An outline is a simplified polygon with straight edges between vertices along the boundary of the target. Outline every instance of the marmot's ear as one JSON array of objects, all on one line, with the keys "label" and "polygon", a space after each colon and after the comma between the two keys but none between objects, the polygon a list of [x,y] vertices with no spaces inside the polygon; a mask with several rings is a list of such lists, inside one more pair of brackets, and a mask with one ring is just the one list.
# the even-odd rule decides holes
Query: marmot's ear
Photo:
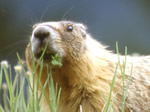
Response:
[{"label": "marmot's ear", "polygon": [[83,37],[86,37],[86,33],[87,27],[86,26],[82,24],[78,24],[81,30],[81,33]]}]

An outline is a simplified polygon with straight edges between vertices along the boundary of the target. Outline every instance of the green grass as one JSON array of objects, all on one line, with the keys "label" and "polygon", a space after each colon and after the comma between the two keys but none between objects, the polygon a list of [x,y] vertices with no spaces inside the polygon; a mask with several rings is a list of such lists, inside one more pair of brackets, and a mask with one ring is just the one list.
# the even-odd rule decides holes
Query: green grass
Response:
[{"label": "green grass", "polygon": [[[57,87],[55,92],[52,76],[52,73],[48,73],[48,77],[43,86],[40,79],[41,79],[43,64],[42,56],[44,55],[45,49],[37,64],[35,63],[34,58],[32,62],[33,72],[31,76],[31,73],[26,70],[19,55],[17,53],[18,61],[19,59],[19,64],[14,67],[15,71],[16,74],[14,75],[15,77],[13,81],[12,75],[11,68],[9,64],[5,61],[1,62],[0,71],[0,86],[3,91],[3,97],[4,107],[0,106],[0,112],[41,112],[41,101],[42,97],[46,97],[45,93],[45,89],[48,85],[50,98],[51,99],[47,98],[47,102],[49,103],[49,108],[51,111],[52,112],[58,112],[58,108],[61,91],[62,90]],[[61,64],[58,59],[58,55],[57,55],[53,57],[53,63],[54,65],[58,65],[60,66]],[[40,72],[38,75],[36,72],[37,68],[40,64]],[[2,80],[5,76],[6,81],[7,82],[2,84]],[[42,92],[41,93],[37,90],[40,88]],[[27,98],[26,100],[25,93],[27,94]]]},{"label": "green grass", "polygon": [[126,68],[127,54],[127,47],[125,47],[125,52],[124,61],[122,62],[120,61],[120,57],[119,53],[120,55],[119,51],[118,44],[116,41],[116,50],[118,58],[118,62],[116,66],[114,74],[112,80],[110,87],[109,97],[107,99],[105,98],[106,103],[105,104],[103,110],[103,112],[114,112],[113,108],[112,107],[113,103],[115,99],[115,97],[112,97],[113,91],[115,85],[115,81],[117,73],[118,68],[119,69],[121,73],[122,83],[122,102],[120,103],[123,103],[119,105],[121,105],[121,112],[125,112],[125,102],[127,95],[128,89],[131,82],[132,75],[133,65],[132,65],[131,69],[130,76],[127,80],[126,86],[125,83],[125,78],[126,80],[125,72]]},{"label": "green grass", "polygon": [[[54,85],[52,77],[52,73],[51,71],[48,75],[47,81],[46,79],[44,86],[42,84],[40,80],[41,78],[42,73],[41,73],[43,66],[43,62],[42,58],[46,50],[47,44],[45,48],[45,49],[40,58],[37,64],[35,62],[33,56],[32,57],[32,63],[33,71],[32,76],[34,77],[31,77],[31,73],[28,72],[25,68],[19,55],[17,53],[18,61],[19,59],[19,64],[14,67],[15,71],[14,80],[12,77],[12,69],[10,65],[5,61],[1,62],[0,69],[0,86],[2,91],[3,89],[3,98],[4,106],[0,105],[0,112],[41,112],[41,100],[45,95],[45,90],[48,85],[50,99],[46,98],[51,112],[58,112],[58,108],[61,91],[61,89],[58,89],[58,86],[54,87]],[[112,106],[115,99],[112,94],[113,94],[113,89],[114,89],[117,72],[118,68],[119,69],[121,73],[122,83],[122,95],[123,93],[121,107],[121,112],[125,112],[125,101],[127,94],[128,89],[131,81],[132,69],[131,67],[131,71],[130,76],[126,84],[125,81],[125,74],[126,64],[127,48],[125,48],[125,55],[123,64],[121,64],[119,53],[118,45],[116,42],[116,49],[118,56],[118,61],[110,87],[109,97],[104,99],[106,100],[105,104],[103,109],[102,112],[114,112],[113,108]],[[51,58],[53,59],[51,63],[54,65],[63,66],[61,65],[59,56],[57,54]],[[40,66],[40,73],[37,75],[36,71],[39,64]],[[37,90],[38,88],[42,88],[41,91],[43,92],[39,93]],[[6,79],[6,83],[2,83],[4,78]],[[84,112],[81,105],[80,110]],[[27,97],[25,97],[25,92],[27,95]],[[55,90],[54,88],[56,88],[56,92]]]}]

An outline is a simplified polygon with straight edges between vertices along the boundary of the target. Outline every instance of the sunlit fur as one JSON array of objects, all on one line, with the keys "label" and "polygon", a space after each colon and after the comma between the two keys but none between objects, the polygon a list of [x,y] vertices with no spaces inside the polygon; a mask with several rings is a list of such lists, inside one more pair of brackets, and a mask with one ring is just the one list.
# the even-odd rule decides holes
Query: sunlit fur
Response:
[{"label": "sunlit fur", "polygon": [[[62,67],[52,67],[52,71],[54,82],[58,84],[62,89],[59,108],[59,112],[80,112],[80,106],[82,106],[83,112],[101,112],[105,107],[105,102],[106,104],[105,98],[107,99],[109,95],[110,87],[111,83],[118,60],[117,55],[107,50],[105,46],[98,42],[86,31],[86,27],[82,24],[68,21],[60,21],[58,22],[49,22],[37,24],[37,25],[49,25],[53,27],[53,28],[59,35],[55,44],[62,49],[64,53],[61,57],[62,63]],[[125,108],[125,112],[133,111],[134,112],[146,112],[150,111],[150,56],[127,56],[125,75],[126,75],[125,85],[127,80],[130,75],[131,68],[133,63],[133,70],[131,83],[129,87],[128,94],[126,99]],[[115,112],[120,112],[122,104],[121,99],[122,101],[122,84],[121,73],[118,67],[118,70],[112,95],[114,101],[112,107]],[[29,44],[26,50],[26,58],[28,67],[31,73],[32,72],[31,55],[31,51],[30,47],[31,45]],[[41,81],[44,83],[47,77],[47,70],[45,66],[43,69]],[[48,105],[45,99],[43,97],[43,105],[42,103],[43,112],[48,112]],[[74,26],[73,32],[66,32],[66,28],[69,23]],[[120,62],[123,63],[124,61],[124,56],[120,56]],[[50,69],[52,65],[49,65]],[[46,92],[48,93],[48,88]]]}]

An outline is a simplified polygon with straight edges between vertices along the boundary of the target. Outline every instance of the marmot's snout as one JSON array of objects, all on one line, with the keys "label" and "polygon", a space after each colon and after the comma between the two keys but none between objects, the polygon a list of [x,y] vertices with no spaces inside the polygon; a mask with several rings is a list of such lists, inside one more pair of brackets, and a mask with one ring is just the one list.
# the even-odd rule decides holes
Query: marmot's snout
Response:
[{"label": "marmot's snout", "polygon": [[58,45],[56,43],[56,39],[57,41],[58,37],[60,37],[58,32],[55,30],[54,26],[50,25],[50,23],[46,23],[48,24],[39,24],[35,26],[32,33],[31,42],[32,52],[34,55],[35,59],[39,59],[42,54],[44,49],[45,49],[45,48],[47,44],[47,48],[46,51],[44,55],[44,60],[50,60],[52,56],[56,54],[57,52],[61,57],[62,55],[62,51]]},{"label": "marmot's snout", "polygon": [[40,25],[38,26],[33,30],[32,35],[31,41],[32,45],[33,48],[37,46],[40,47],[44,47],[47,42],[51,42],[54,41],[55,37],[54,39],[55,35],[54,37],[54,30],[50,27],[44,25]]},{"label": "marmot's snout", "polygon": [[42,42],[47,38],[50,36],[50,30],[49,32],[48,28],[44,27],[40,27],[36,29],[33,34],[35,36],[33,37],[37,39],[41,42]]},{"label": "marmot's snout", "polygon": [[[47,45],[45,44],[52,43],[55,39],[55,35],[53,34],[55,34],[52,28],[44,25],[40,25],[38,26],[33,30],[32,35],[31,41],[32,47],[32,51],[36,59],[40,58],[41,55],[43,51],[46,46]],[[47,49],[45,54],[44,57],[46,59],[50,59],[52,54],[53,56],[55,53],[52,48],[52,45],[50,49],[49,47],[48,51]],[[50,47],[51,44],[49,44]]]}]

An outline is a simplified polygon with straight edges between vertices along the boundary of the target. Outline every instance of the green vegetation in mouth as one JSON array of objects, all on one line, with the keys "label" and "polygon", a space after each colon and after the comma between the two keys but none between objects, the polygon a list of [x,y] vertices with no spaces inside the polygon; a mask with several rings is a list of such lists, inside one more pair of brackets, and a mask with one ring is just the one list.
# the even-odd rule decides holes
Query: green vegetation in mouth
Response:
[{"label": "green vegetation in mouth", "polygon": [[56,55],[52,56],[52,59],[51,64],[57,66],[55,65],[62,66],[61,60],[59,55],[58,54],[54,54]]}]

